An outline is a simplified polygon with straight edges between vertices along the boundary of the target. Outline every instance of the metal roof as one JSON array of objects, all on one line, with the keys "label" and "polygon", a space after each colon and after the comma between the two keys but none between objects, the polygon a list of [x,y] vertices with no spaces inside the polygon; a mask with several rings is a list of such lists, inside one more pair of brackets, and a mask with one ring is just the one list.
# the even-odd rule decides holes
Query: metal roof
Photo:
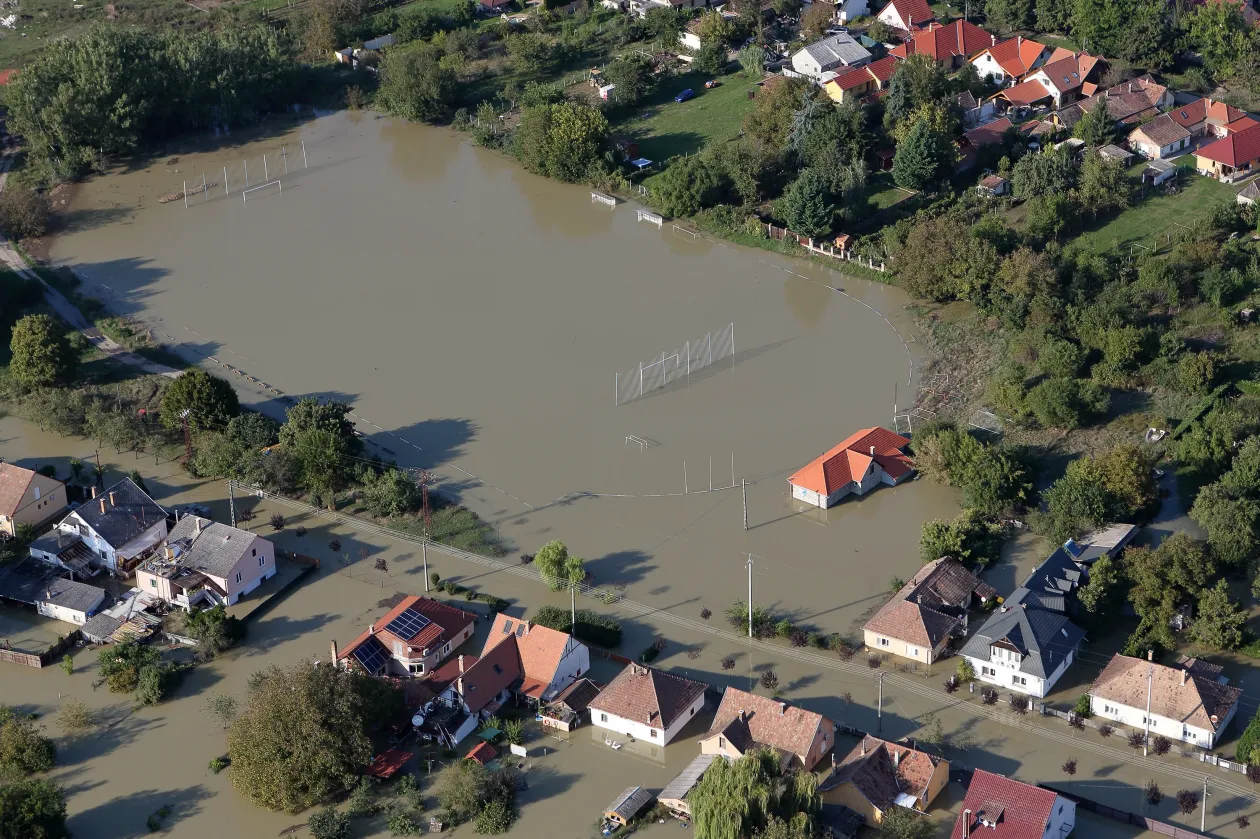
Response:
[{"label": "metal roof", "polygon": [[659,800],[684,800],[699,782],[704,774],[719,755],[715,754],[700,754],[670,782],[658,796]]},{"label": "metal roof", "polygon": [[818,62],[821,67],[838,62],[847,65],[852,65],[871,60],[871,53],[862,46],[851,36],[844,33],[840,33],[821,40],[803,48],[803,51]]}]

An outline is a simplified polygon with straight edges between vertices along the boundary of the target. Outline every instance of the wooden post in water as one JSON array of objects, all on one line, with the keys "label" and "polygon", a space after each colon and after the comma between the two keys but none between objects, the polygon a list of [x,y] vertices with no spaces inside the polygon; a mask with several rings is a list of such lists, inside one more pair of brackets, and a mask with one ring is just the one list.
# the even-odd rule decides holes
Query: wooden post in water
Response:
[{"label": "wooden post in water", "polygon": [[282,146],[282,156],[284,164],[284,171],[286,175],[288,174],[287,165],[287,153],[286,149]]},{"label": "wooden post in water", "polygon": [[301,143],[301,147],[303,155],[304,164],[304,168],[309,168],[309,166],[304,145],[304,139]]},{"label": "wooden post in water", "polygon": [[188,208],[187,192],[187,188],[186,179],[183,182],[183,196],[186,209]]},{"label": "wooden post in water", "polygon": [[244,166],[245,182],[247,189],[249,186],[248,169],[248,165],[247,160],[243,160]]},{"label": "wooden post in water", "polygon": [[228,175],[226,166],[223,167],[224,179],[224,183],[225,195],[229,195],[228,180]]},{"label": "wooden post in water", "polygon": [[205,175],[203,172],[203,202],[208,200],[208,187]]}]

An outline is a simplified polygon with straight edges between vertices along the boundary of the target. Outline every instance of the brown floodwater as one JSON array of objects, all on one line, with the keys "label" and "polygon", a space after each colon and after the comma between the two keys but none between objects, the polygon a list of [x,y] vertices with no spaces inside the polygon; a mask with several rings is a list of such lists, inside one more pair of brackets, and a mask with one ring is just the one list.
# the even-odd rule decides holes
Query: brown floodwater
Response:
[{"label": "brown floodwater", "polygon": [[[880,490],[826,512],[804,512],[787,500],[785,476],[859,427],[892,424],[894,404],[905,407],[920,359],[904,296],[893,288],[815,265],[636,222],[635,206],[602,207],[583,189],[540,179],[449,132],[364,114],[322,116],[274,136],[180,154],[91,180],[63,211],[67,229],[51,243],[51,259],[76,271],[113,309],[144,320],[188,357],[231,376],[249,403],[276,414],[285,406],[271,390],[346,398],[377,453],[437,471],[443,489],[494,523],[509,549],[531,551],[547,539],[563,538],[602,584],[622,583],[628,598],[694,619],[704,606],[718,614],[747,591],[750,552],[755,600],[820,630],[853,633],[886,595],[890,578],[919,568],[918,539],[922,522],[958,512],[956,492],[922,481]],[[72,694],[123,722],[93,735],[66,739],[58,777],[71,789],[72,828],[85,839],[141,836],[145,817],[164,804],[173,805],[172,832],[182,837],[271,836],[302,820],[252,808],[205,766],[224,741],[200,709],[207,693],[241,694],[252,670],[325,656],[329,640],[352,638],[392,592],[423,590],[420,558],[414,548],[311,519],[302,542],[288,528],[276,538],[282,546],[321,556],[329,567],[251,625],[248,646],[199,671],[171,702],[130,715],[120,698],[91,690],[94,665],[67,677],[58,670],[0,672],[0,698],[48,714]],[[583,731],[552,754],[539,757],[515,836],[589,837],[602,804],[631,783],[658,789],[696,753],[692,737],[655,755],[609,751]],[[629,655],[661,633],[670,643],[661,662],[717,685],[747,685],[766,667],[777,670],[786,696],[863,727],[875,728],[873,680],[808,666],[650,619],[625,615]],[[1055,777],[1066,747],[1000,728],[978,730],[971,714],[889,692],[884,731],[902,737],[930,710],[974,744],[963,761],[1031,780]],[[617,405],[615,378],[734,322],[734,355],[639,399]],[[430,569],[512,600],[515,614],[564,599],[494,571],[430,553]],[[0,454],[22,462],[87,454],[93,443],[52,438],[12,418],[0,420]],[[226,519],[223,486],[190,482],[175,463],[136,462],[162,502],[206,501]],[[388,573],[340,566],[324,547],[334,535],[352,557],[360,546],[389,559]],[[160,205],[156,198],[202,180],[213,185],[206,194]],[[1117,789],[1139,789],[1140,773],[1098,766]],[[263,182],[263,157],[281,183],[242,197],[247,162],[251,187]],[[721,489],[747,483],[748,530],[739,489]],[[268,390],[223,368],[224,363],[267,385]],[[730,653],[738,664],[728,673],[718,663]],[[123,469],[134,457],[105,454]]]}]

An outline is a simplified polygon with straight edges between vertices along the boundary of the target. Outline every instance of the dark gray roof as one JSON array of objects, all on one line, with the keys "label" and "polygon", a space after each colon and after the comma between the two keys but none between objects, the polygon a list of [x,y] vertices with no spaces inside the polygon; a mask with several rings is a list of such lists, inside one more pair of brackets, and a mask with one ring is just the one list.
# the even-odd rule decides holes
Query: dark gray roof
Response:
[{"label": "dark gray roof", "polygon": [[85,522],[114,549],[120,548],[166,518],[166,511],[158,505],[129,478],[125,478],[75,510],[75,514]]},{"label": "dark gray roof", "polygon": [[[1073,558],[1064,548],[1060,546],[1044,562],[1035,569],[1023,583],[1023,587],[1036,594],[1043,594],[1060,597],[1074,592],[1082,582],[1082,573]],[[1062,610],[1062,606],[1053,606],[1046,602],[1046,608],[1057,608]]]},{"label": "dark gray roof", "polygon": [[[219,578],[225,578],[253,543],[255,537],[253,533],[192,515],[188,515],[180,519],[168,535],[168,544],[182,543],[182,551],[177,558],[179,564]],[[200,532],[196,529],[200,523]]]},{"label": "dark gray roof", "polygon": [[1022,657],[1019,672],[1044,679],[1054,672],[1071,652],[1077,648],[1085,633],[1060,611],[1044,608],[1024,587],[1015,591],[998,612],[994,613],[962,649],[961,655],[982,659],[990,659],[990,647],[994,642],[1007,641],[1019,651]]},{"label": "dark gray roof", "polygon": [[625,789],[606,809],[605,813],[615,813],[628,822],[632,819],[651,801],[652,797],[650,793],[640,786]]},{"label": "dark gray roof", "polygon": [[82,538],[76,533],[72,534],[54,530],[36,539],[30,545],[30,549],[53,555],[58,555],[73,546],[82,542]]},{"label": "dark gray roof", "polygon": [[661,800],[684,800],[700,781],[704,774],[719,755],[715,754],[700,754],[671,781],[657,797]]},{"label": "dark gray roof", "polygon": [[848,34],[840,33],[821,40],[802,49],[823,67],[839,62],[848,66],[870,60],[872,54],[859,44]]},{"label": "dark gray roof", "polygon": [[10,569],[0,581],[0,597],[32,605],[45,602],[74,611],[87,612],[99,605],[104,597],[104,591],[96,587],[61,578],[57,567],[33,558],[28,558]]},{"label": "dark gray roof", "polygon": [[90,640],[101,642],[106,640],[124,624],[122,619],[104,613],[100,613],[87,619],[81,628],[82,634]]}]

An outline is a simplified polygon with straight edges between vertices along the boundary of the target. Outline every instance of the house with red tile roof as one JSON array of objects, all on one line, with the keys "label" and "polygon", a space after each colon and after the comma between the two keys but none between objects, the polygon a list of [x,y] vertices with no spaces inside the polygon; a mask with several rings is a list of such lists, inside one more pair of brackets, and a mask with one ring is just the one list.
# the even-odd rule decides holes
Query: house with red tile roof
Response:
[{"label": "house with red tile roof", "polygon": [[67,506],[65,485],[59,480],[13,464],[0,462],[0,536],[15,537],[17,525],[26,525],[35,528],[53,518]]},{"label": "house with red tile roof", "polygon": [[476,615],[426,597],[408,596],[338,652],[333,641],[333,659],[339,666],[358,669],[372,676],[392,675],[421,677],[431,672],[457,647],[472,636]]},{"label": "house with red tile roof", "polygon": [[875,827],[883,821],[884,814],[896,806],[924,812],[948,782],[950,764],[945,759],[917,749],[913,743],[891,742],[867,734],[833,769],[818,787],[824,804],[845,806],[863,816],[868,827]]},{"label": "house with red tile roof", "polygon": [[666,745],[703,709],[708,686],[704,683],[632,662],[617,675],[589,705],[593,725],[623,736],[656,745]]},{"label": "house with red tile roof", "polygon": [[823,86],[830,98],[839,103],[861,99],[884,90],[898,67],[899,60],[891,56],[887,56],[865,66],[849,70],[826,82]]},{"label": "house with red tile roof", "polygon": [[1019,36],[1000,41],[995,41],[989,46],[982,49],[970,58],[970,63],[975,67],[981,78],[990,77],[999,85],[1022,80],[1030,73],[1041,67],[1049,58],[1052,51],[1049,47],[1033,40]]},{"label": "house with red tile roof", "polygon": [[734,760],[755,749],[769,747],[777,751],[785,768],[791,766],[810,771],[823,760],[834,745],[835,723],[822,715],[778,700],[753,694],[731,687],[727,687],[709,731],[700,742],[701,753],[720,755]]},{"label": "house with red tile roof", "polygon": [[1162,110],[1171,107],[1174,101],[1172,93],[1167,87],[1157,83],[1149,75],[1129,80],[1059,109],[1051,118],[1058,129],[1071,130],[1081,118],[1096,107],[1105,106],[1107,114],[1113,121],[1122,125],[1133,126],[1141,122],[1158,116]]},{"label": "house with red tile roof", "polygon": [[1201,174],[1227,181],[1232,181],[1249,173],[1260,163],[1260,126],[1252,126],[1240,131],[1230,133],[1218,140],[1200,148],[1195,152],[1196,168]]},{"label": "house with red tile roof", "polygon": [[1042,66],[1030,74],[1018,84],[995,95],[1015,106],[1027,106],[1049,101],[1056,110],[1075,101],[1081,97],[1093,94],[1097,88],[1092,87],[1087,90],[1082,87],[1093,82],[1092,78],[1102,65],[1102,60],[1086,53],[1075,54],[1061,49],[1054,51]]},{"label": "house with red tile roof", "polygon": [[896,29],[908,32],[923,26],[936,19],[935,13],[931,10],[927,0],[891,0],[877,15],[877,19]]},{"label": "house with red tile roof", "polygon": [[1192,136],[1201,136],[1207,134],[1217,137],[1226,135],[1226,127],[1236,121],[1246,117],[1245,112],[1221,101],[1204,97],[1171,109],[1168,114],[1177,124],[1189,131]]},{"label": "house with red tile roof", "polygon": [[950,839],[1038,839],[1066,837],[1075,827],[1076,802],[1052,791],[981,770],[975,770]]},{"label": "house with red tile roof", "polygon": [[952,557],[942,557],[926,565],[889,600],[863,627],[864,644],[874,652],[891,654],[930,665],[941,658],[954,630],[966,630],[969,609],[997,597],[997,591],[982,581]]},{"label": "house with red tile roof", "polygon": [[511,685],[513,692],[536,702],[550,701],[576,680],[590,670],[589,649],[570,634],[499,613],[492,625],[480,657],[484,660],[501,647],[513,650],[516,660],[516,671],[520,681]]},{"label": "house with red tile roof", "polygon": [[907,40],[890,51],[890,55],[904,60],[913,54],[925,54],[931,56],[937,64],[947,70],[957,69],[972,55],[992,44],[994,37],[980,27],[960,19],[945,25],[934,23],[911,33]]},{"label": "house with red tile roof", "polygon": [[895,486],[914,472],[913,463],[903,450],[911,443],[908,439],[880,427],[871,427],[857,432],[805,466],[788,478],[792,498],[825,509],[833,506],[849,494],[863,495],[881,483]]}]

